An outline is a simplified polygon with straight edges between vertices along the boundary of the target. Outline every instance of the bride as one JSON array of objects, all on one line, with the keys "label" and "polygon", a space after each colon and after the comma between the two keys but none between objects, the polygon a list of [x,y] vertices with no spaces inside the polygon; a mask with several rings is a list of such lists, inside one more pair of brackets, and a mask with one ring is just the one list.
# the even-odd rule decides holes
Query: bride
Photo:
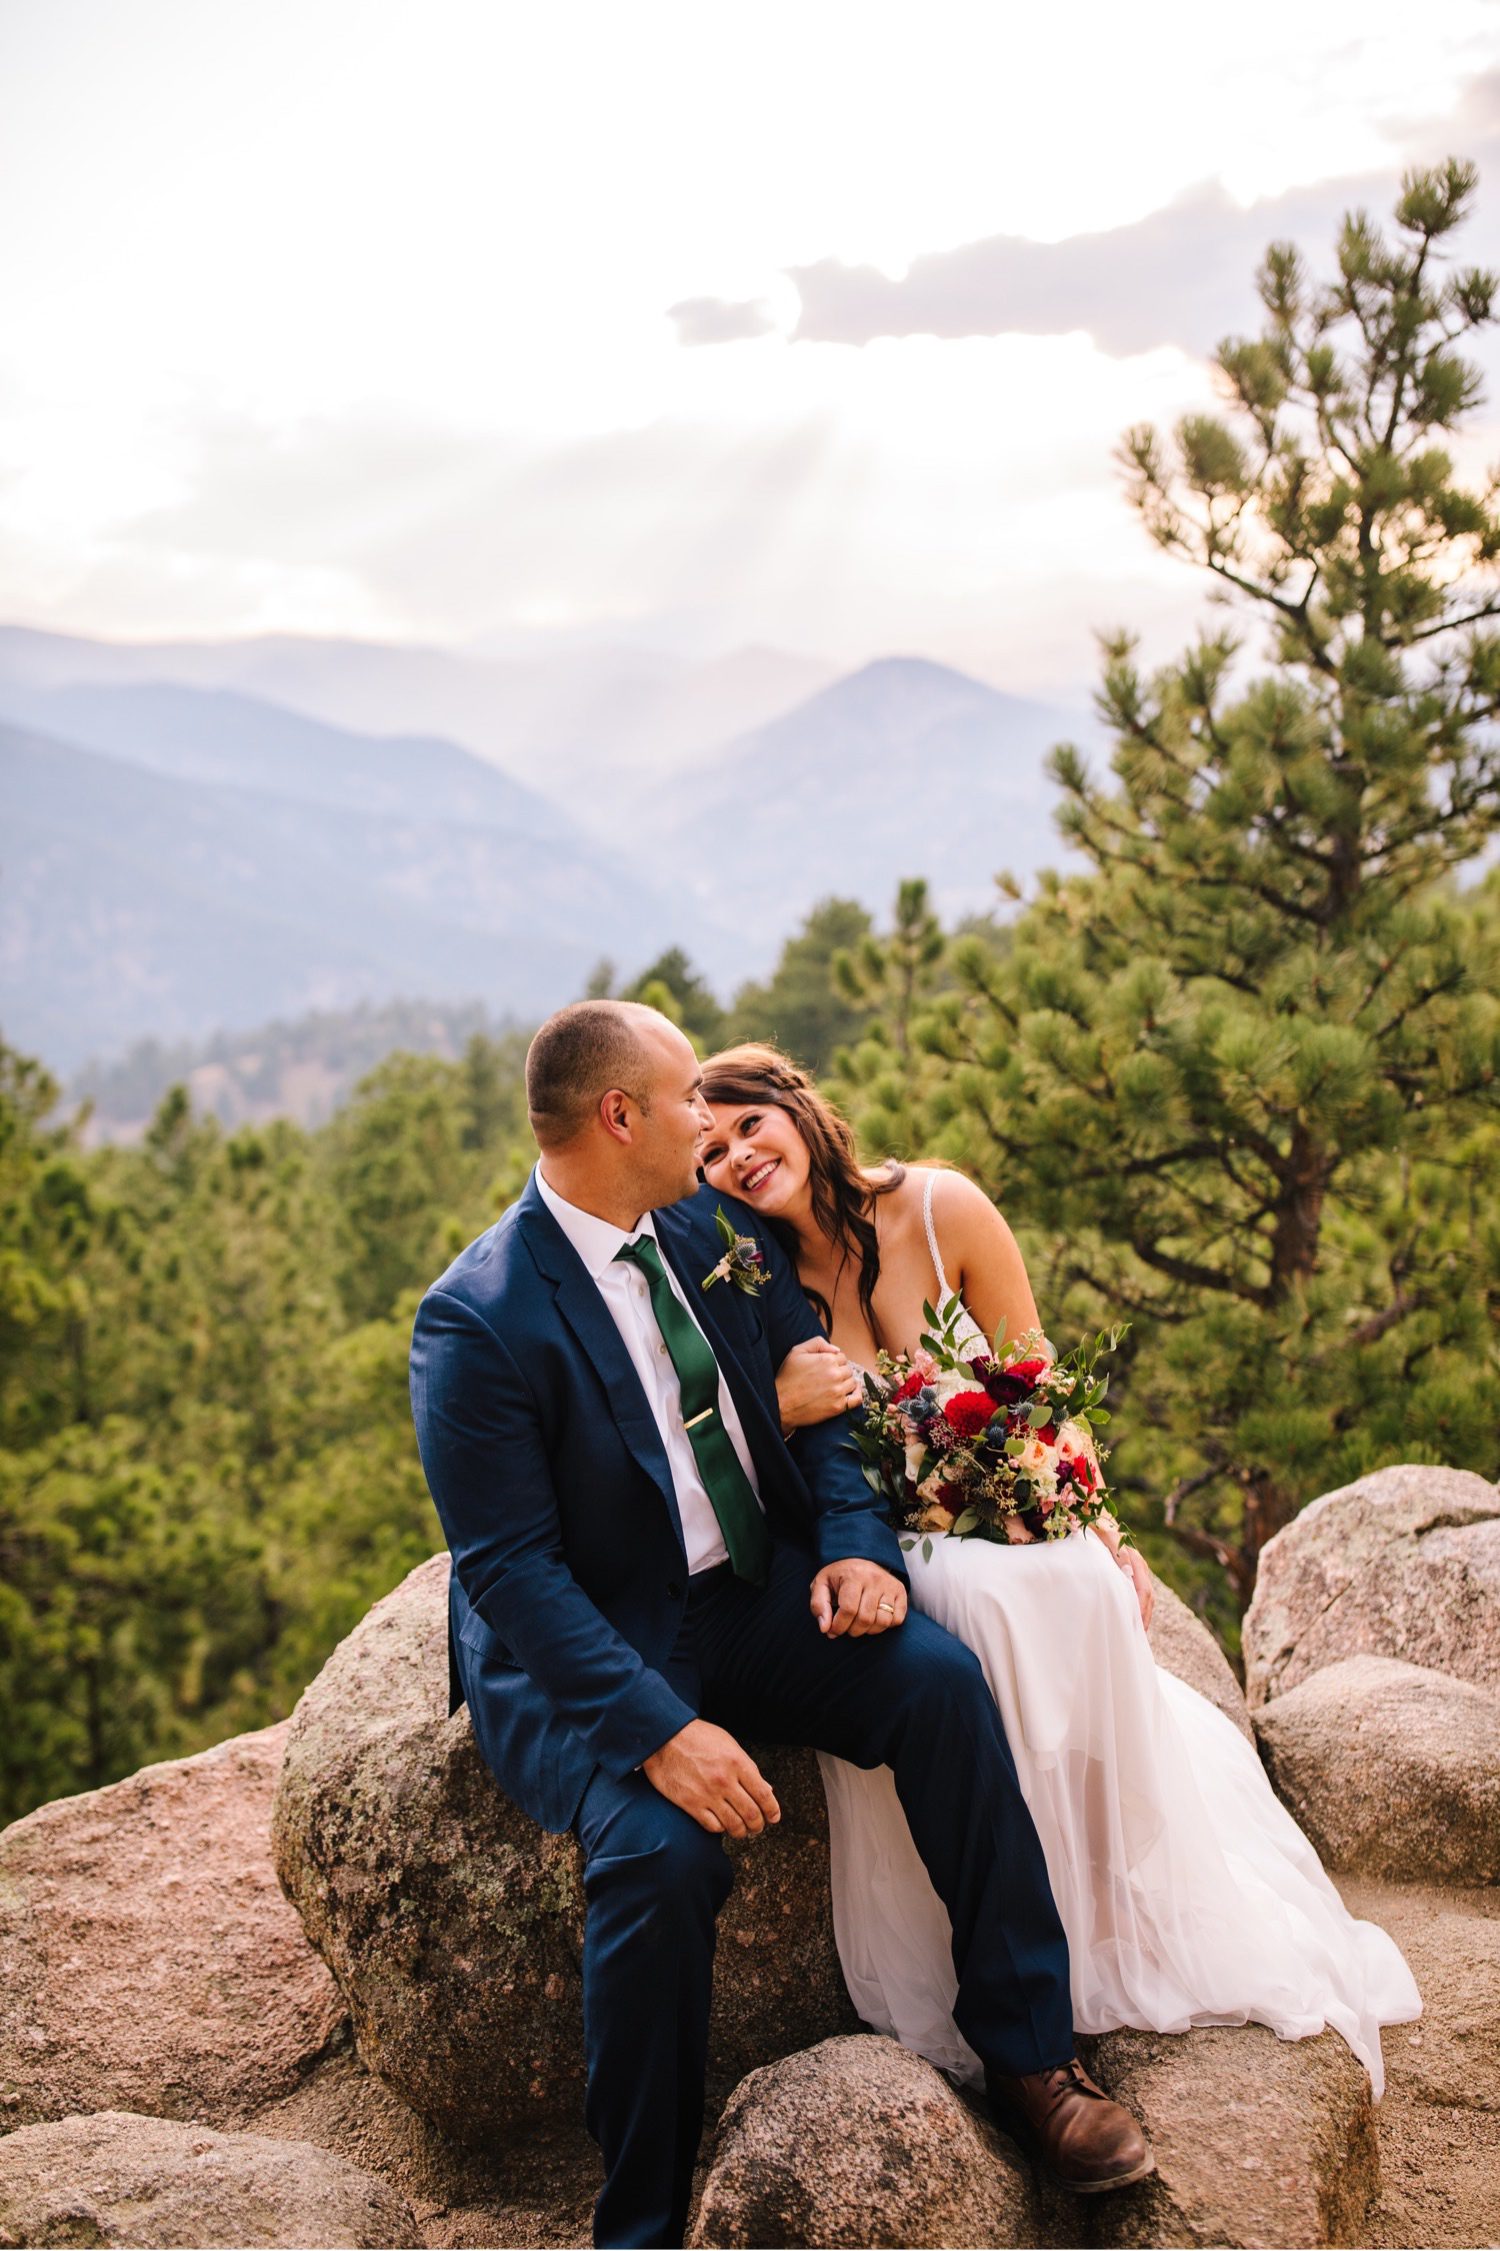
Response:
[{"label": "bride", "polygon": [[[1274,1795],[1252,1747],[1212,1703],[1155,1665],[1145,1631],[1153,1601],[1149,1569],[1111,1519],[1060,1540],[1003,1545],[937,1533],[907,1553],[912,1601],[976,1651],[1000,1709],[1070,1946],[1075,2028],[1091,2034],[1126,2025],[1166,2032],[1256,2020],[1289,2040],[1335,2028],[1383,2091],[1379,2026],[1417,2017],[1421,1998],[1396,1944],[1375,1925],[1351,1919],[1304,1835]],[[777,1380],[787,1430],[857,1407],[878,1350],[911,1352],[925,1327],[921,1306],[959,1295],[975,1342],[1040,1326],[1023,1259],[1008,1225],[972,1181],[945,1167],[859,1167],[848,1127],[803,1072],[771,1046],[738,1046],[706,1063],[702,1090],[716,1121],[699,1154],[706,1181],[759,1211],[786,1246],[827,1333],[790,1354]],[[861,2018],[962,2080],[980,2081],[982,2069],[951,2018],[956,1986],[947,1916],[914,1849],[887,1769],[869,1772],[821,1755],[831,1829],[835,1929],[846,1982]]]}]

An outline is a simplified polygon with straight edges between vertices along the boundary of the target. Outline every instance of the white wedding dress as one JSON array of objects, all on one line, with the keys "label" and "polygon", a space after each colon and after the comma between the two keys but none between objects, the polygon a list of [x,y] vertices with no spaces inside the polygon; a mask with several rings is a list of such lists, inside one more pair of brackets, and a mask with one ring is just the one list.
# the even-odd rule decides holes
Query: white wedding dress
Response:
[{"label": "white wedding dress", "polygon": [[[1154,1663],[1131,1582],[1094,1532],[1012,1547],[938,1534],[906,1555],[914,1605],[963,1640],[979,1656],[1004,1723],[1070,1947],[1074,2028],[1089,2034],[1124,2026],[1176,2033],[1197,2025],[1260,2022],[1289,2040],[1335,2028],[1369,2071],[1376,2099],[1384,2088],[1379,2026],[1417,2018],[1422,2001],[1402,1954],[1384,1931],[1349,1916],[1308,1841],[1273,1793],[1255,1751],[1216,1706]],[[830,1821],[834,1923],[844,1977],[860,2018],[959,2078],[979,2082],[982,2067],[951,2019],[956,1988],[949,1921],[914,1847],[887,1767],[867,1771],[820,1753]],[[932,1225],[930,1174],[926,1216],[940,1299],[949,1294]]]}]

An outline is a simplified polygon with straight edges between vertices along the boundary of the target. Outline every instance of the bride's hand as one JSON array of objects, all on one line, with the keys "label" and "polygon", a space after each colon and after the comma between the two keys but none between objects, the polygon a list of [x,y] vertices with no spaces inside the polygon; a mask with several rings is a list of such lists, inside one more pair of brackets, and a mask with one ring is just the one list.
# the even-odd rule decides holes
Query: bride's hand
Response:
[{"label": "bride's hand", "polygon": [[1149,1630],[1154,1604],[1154,1588],[1150,1569],[1144,1557],[1134,1547],[1121,1547],[1116,1556],[1116,1561],[1132,1582],[1140,1610],[1143,1626]]},{"label": "bride's hand", "polygon": [[803,1341],[791,1350],[781,1364],[775,1379],[783,1433],[811,1424],[820,1423],[860,1405],[864,1397],[861,1379],[843,1354],[828,1338],[818,1337]]}]

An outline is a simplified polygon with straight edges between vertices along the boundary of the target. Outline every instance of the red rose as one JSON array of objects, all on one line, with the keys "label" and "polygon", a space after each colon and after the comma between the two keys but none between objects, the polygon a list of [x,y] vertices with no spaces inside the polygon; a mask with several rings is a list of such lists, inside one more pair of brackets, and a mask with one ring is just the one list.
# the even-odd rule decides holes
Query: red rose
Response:
[{"label": "red rose", "polygon": [[995,1405],[986,1391],[972,1390],[959,1393],[945,1403],[943,1413],[950,1426],[959,1437],[967,1438],[976,1436],[986,1428],[995,1412]]},{"label": "red rose", "polygon": [[1049,1422],[1035,1431],[1033,1435],[1044,1444],[1049,1445],[1055,1443],[1057,1436],[1057,1430],[1055,1425]]},{"label": "red rose", "polygon": [[898,1404],[914,1396],[924,1388],[922,1376],[913,1369],[892,1396],[892,1404]]},{"label": "red rose", "polygon": [[1029,1385],[1034,1385],[1051,1364],[1046,1359],[1038,1357],[1015,1362],[1009,1365],[1005,1372]]}]

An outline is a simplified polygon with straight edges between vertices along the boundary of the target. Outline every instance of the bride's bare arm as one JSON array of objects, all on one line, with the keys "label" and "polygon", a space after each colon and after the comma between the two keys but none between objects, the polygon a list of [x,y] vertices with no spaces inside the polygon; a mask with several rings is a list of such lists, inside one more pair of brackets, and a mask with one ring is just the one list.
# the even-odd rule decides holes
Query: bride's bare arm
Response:
[{"label": "bride's bare arm", "polygon": [[1022,1253],[1008,1224],[981,1190],[961,1172],[937,1171],[933,1189],[933,1221],[950,1287],[958,1291],[972,1315],[991,1338],[1002,1325],[1007,1340],[1041,1324]]}]

